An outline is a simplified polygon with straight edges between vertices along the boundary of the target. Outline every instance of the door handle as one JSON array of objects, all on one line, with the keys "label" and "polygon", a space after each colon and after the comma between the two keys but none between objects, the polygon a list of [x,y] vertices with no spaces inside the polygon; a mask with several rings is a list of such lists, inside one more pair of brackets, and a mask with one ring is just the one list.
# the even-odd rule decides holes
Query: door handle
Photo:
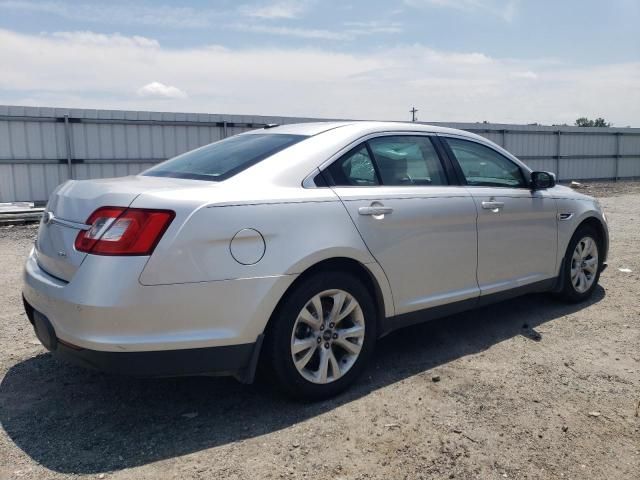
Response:
[{"label": "door handle", "polygon": [[492,201],[483,201],[482,204],[482,208],[485,209],[491,210],[495,212],[496,212],[503,208],[504,206],[504,202]]},{"label": "door handle", "polygon": [[367,207],[360,207],[357,212],[361,215],[379,216],[380,215],[390,214],[393,212],[393,208],[389,207],[379,206],[371,206]]}]

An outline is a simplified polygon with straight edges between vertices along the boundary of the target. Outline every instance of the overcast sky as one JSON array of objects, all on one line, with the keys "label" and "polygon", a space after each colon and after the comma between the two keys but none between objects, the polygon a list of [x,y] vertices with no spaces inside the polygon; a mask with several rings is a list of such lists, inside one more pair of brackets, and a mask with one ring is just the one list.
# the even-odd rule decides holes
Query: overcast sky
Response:
[{"label": "overcast sky", "polygon": [[617,126],[640,126],[640,0],[522,0],[286,1],[268,0],[242,1],[123,1],[0,0],[0,104],[93,108],[408,120],[410,107],[417,107],[420,121],[486,121],[512,123],[573,123],[578,116],[603,116]]}]

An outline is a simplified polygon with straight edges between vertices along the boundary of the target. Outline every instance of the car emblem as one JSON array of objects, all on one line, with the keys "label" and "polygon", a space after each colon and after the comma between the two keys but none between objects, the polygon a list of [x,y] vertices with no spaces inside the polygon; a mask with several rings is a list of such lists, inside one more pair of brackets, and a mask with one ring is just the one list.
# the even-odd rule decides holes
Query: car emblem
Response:
[{"label": "car emblem", "polygon": [[48,225],[52,222],[54,218],[54,214],[53,213],[49,211],[45,211],[43,215],[43,223],[47,225]]},{"label": "car emblem", "polygon": [[65,257],[67,256],[66,252],[62,251],[57,252],[57,254],[59,257]]}]

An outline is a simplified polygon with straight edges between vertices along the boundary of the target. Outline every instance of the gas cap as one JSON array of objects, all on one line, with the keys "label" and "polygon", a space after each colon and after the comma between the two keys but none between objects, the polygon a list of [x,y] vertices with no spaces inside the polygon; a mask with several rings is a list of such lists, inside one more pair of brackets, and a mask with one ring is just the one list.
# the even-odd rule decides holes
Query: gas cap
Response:
[{"label": "gas cap", "polygon": [[264,239],[258,230],[250,228],[245,228],[236,233],[232,239],[230,245],[230,252],[235,261],[244,265],[252,265],[260,261],[264,255],[266,247]]}]

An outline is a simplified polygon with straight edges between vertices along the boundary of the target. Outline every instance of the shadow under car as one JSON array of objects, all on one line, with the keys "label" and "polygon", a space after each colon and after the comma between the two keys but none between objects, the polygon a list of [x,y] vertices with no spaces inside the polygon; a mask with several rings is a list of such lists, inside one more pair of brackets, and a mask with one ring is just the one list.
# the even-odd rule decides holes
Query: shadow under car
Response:
[{"label": "shadow under car", "polygon": [[540,341],[536,326],[582,309],[605,298],[604,288],[598,286],[590,301],[577,305],[566,305],[545,294],[529,295],[396,331],[379,341],[373,360],[363,376],[348,391],[333,399],[315,403],[298,403],[285,398],[269,384],[265,375],[254,385],[243,385],[230,378],[197,377],[164,379],[142,379],[104,375],[58,362],[47,353],[22,361],[9,369],[0,385],[0,421],[7,434],[19,448],[41,465],[56,472],[86,474],[124,469],[179,456],[280,430],[360,398],[373,391],[465,356],[480,352],[506,339],[521,335]]}]

